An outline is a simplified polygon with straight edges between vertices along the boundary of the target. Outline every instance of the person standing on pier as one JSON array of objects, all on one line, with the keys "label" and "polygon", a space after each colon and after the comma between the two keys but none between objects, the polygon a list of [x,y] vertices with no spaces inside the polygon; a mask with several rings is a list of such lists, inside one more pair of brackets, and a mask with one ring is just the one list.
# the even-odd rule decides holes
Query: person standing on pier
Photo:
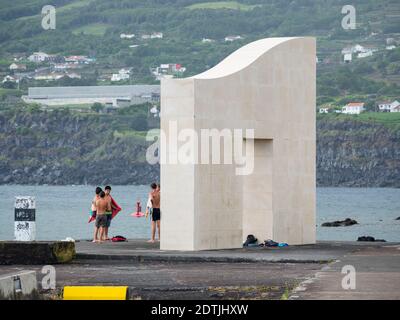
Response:
[{"label": "person standing on pier", "polygon": [[99,228],[100,232],[100,235],[99,240],[95,241],[98,242],[102,242],[105,237],[104,235],[105,233],[105,229],[107,225],[107,219],[106,212],[108,212],[112,210],[110,202],[105,198],[106,195],[104,191],[100,191],[100,198],[96,200],[96,206],[97,210],[96,221],[95,223],[97,228]]},{"label": "person standing on pier", "polygon": [[[91,218],[89,221],[89,222],[93,219],[95,219],[97,215],[96,201],[100,198],[100,193],[102,192],[102,188],[100,187],[96,187],[95,191],[95,195],[92,201],[91,208]],[[93,242],[97,242],[99,229],[95,223]]]},{"label": "person standing on pier", "polygon": [[102,239],[106,241],[110,240],[109,235],[108,237],[109,228],[111,224],[112,216],[112,210],[114,209],[113,207],[111,193],[111,186],[107,185],[109,186],[105,186],[105,198],[109,204],[110,208],[111,208],[110,210],[106,212],[107,221],[105,229],[104,237],[106,238]]},{"label": "person standing on pier", "polygon": [[152,204],[151,226],[151,238],[149,242],[153,243],[155,242],[155,238],[156,228],[158,232],[158,242],[160,239],[160,190],[159,185],[155,184],[157,183],[152,183],[151,186],[152,191],[149,193],[149,197]]}]

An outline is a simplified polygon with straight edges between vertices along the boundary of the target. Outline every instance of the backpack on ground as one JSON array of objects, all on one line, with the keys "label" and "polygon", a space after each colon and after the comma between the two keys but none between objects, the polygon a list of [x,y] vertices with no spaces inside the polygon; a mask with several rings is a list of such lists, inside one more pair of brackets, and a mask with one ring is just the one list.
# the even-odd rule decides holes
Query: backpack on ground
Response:
[{"label": "backpack on ground", "polygon": [[118,235],[116,236],[111,239],[113,243],[114,242],[126,242],[127,240],[125,237]]},{"label": "backpack on ground", "polygon": [[251,235],[248,235],[246,240],[243,245],[244,247],[247,246],[256,244],[258,241],[258,240],[254,235],[250,234]]}]

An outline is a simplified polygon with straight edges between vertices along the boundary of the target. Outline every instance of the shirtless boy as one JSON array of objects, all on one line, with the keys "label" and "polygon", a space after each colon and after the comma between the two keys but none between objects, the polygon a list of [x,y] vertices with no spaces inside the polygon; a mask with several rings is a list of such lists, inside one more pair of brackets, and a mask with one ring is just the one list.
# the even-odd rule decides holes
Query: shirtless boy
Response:
[{"label": "shirtless boy", "polygon": [[113,209],[112,205],[111,190],[111,186],[106,186],[104,192],[105,190],[105,199],[109,202],[111,209],[111,210],[106,212],[107,222],[105,229],[104,239],[101,239],[106,241],[110,240],[108,234],[109,228],[111,224],[112,216],[112,209]]},{"label": "shirtless boy", "polygon": [[160,239],[160,190],[156,183],[152,183],[151,186],[152,191],[149,193],[149,197],[151,201],[152,205],[152,209],[151,228],[151,240],[148,241],[152,243],[154,243],[155,242],[155,238],[156,228],[158,232],[158,242]]},{"label": "shirtless boy", "polygon": [[[91,208],[91,213],[92,217],[96,217],[97,213],[96,205],[96,201],[100,198],[100,192],[103,190],[99,187],[98,186],[95,190],[95,195],[92,201]],[[94,234],[93,242],[96,242],[98,238],[98,234],[99,228],[98,228],[95,223]]]},{"label": "shirtless boy", "polygon": [[107,220],[106,213],[107,211],[111,211],[111,206],[109,202],[105,199],[105,192],[101,190],[100,194],[100,198],[96,200],[97,215],[96,216],[96,226],[100,231],[100,236],[98,241],[96,238],[96,242],[102,242],[104,238],[104,235],[105,229],[107,225]]}]

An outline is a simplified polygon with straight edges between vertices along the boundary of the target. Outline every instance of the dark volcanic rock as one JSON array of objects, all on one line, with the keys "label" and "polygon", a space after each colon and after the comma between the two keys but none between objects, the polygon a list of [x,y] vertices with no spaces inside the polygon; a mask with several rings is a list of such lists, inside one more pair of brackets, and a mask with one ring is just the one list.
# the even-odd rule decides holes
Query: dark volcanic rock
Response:
[{"label": "dark volcanic rock", "polygon": [[362,237],[358,237],[357,241],[364,242],[362,241],[367,242],[386,242],[386,240],[382,239],[375,239],[374,237],[370,236],[360,236]]},{"label": "dark volcanic rock", "polygon": [[59,241],[51,242],[42,242],[38,241],[30,242],[6,241],[0,241],[0,265],[13,265],[17,264],[28,265],[36,265],[51,264],[70,263],[75,257],[75,242],[63,242]]},{"label": "dark volcanic rock", "polygon": [[321,225],[323,227],[335,227],[346,226],[350,226],[355,224],[359,224],[356,222],[358,221],[348,218],[342,221],[326,222]]},{"label": "dark volcanic rock", "polygon": [[394,220],[400,220],[400,217],[399,217]]},{"label": "dark volcanic rock", "polygon": [[319,117],[317,121],[317,186],[365,187],[400,187],[400,130],[396,129],[392,129],[382,124],[370,122]]},{"label": "dark volcanic rock", "polygon": [[80,115],[82,114],[43,111],[32,113],[21,111],[14,114],[5,114],[0,112],[0,184],[59,185],[83,185],[118,184],[122,185],[135,184],[148,184],[159,181],[159,164],[151,165],[146,160],[146,152],[150,143],[141,138],[142,132],[135,131],[135,123],[132,117]]},{"label": "dark volcanic rock", "polygon": [[[151,165],[146,162],[146,151],[150,143],[146,142],[143,135],[145,131],[138,131],[136,120],[130,116],[99,116],[70,113],[59,110],[51,112],[45,111],[29,112],[17,109],[13,112],[0,112],[0,184],[28,184],[32,185],[43,184],[55,185],[86,184],[148,184],[154,181],[159,181],[159,164]],[[376,123],[329,117],[317,117],[317,186],[366,187],[400,187],[400,130]]]}]

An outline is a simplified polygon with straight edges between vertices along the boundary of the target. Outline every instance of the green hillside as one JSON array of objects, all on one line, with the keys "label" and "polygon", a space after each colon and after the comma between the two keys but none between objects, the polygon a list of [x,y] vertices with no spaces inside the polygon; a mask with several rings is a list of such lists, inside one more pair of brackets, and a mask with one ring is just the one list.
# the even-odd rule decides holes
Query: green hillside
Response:
[{"label": "green hillside", "polygon": [[[68,82],[55,81],[51,83],[26,81],[20,84],[20,89],[25,91],[29,85],[94,85],[104,83],[99,80],[104,75],[110,74],[119,68],[132,68],[133,76],[129,83],[157,83],[149,70],[163,63],[180,63],[187,69],[183,76],[190,76],[208,69],[232,52],[246,43],[265,37],[314,35],[318,41],[318,104],[340,105],[346,99],[365,99],[371,107],[380,99],[397,99],[400,95],[400,49],[386,50],[386,38],[392,38],[400,44],[400,2],[396,0],[358,0],[352,2],[356,9],[358,27],[354,30],[344,30],[341,26],[343,15],[340,10],[348,2],[343,0],[267,0],[213,1],[179,0],[120,0],[116,1],[102,0],[55,0],[51,3],[56,6],[56,30],[44,30],[41,26],[41,8],[49,2],[42,0],[12,1],[0,0],[0,78],[8,74],[8,66],[16,55],[28,57],[33,51],[43,51],[50,54],[71,55],[86,55],[96,58],[96,63],[82,71],[82,79]],[[341,49],[358,43],[378,49],[371,58],[355,59],[349,66],[342,63]],[[163,39],[142,39],[141,35],[162,32]],[[224,41],[225,36],[240,35],[242,39],[231,42]],[[132,39],[120,39],[120,33],[132,33],[137,36]],[[214,42],[202,43],[203,38],[214,39]]]}]

